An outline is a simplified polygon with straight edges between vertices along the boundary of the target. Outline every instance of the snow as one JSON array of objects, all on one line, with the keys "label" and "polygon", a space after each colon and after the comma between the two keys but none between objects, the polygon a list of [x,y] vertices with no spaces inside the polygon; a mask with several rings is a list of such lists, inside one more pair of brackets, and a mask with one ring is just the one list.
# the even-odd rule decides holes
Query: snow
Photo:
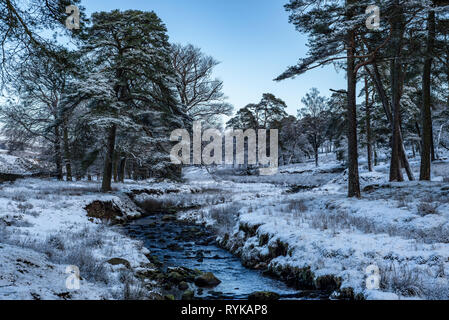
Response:
[{"label": "snow", "polygon": [[399,296],[396,294],[389,292],[382,292],[378,290],[366,290],[365,294],[367,299],[370,300],[399,300]]},{"label": "snow", "polygon": [[[226,234],[231,238],[227,246],[248,261],[262,261],[269,255],[269,248],[276,245],[279,241],[288,245],[288,254],[269,260],[269,267],[273,270],[279,267],[310,267],[316,276],[333,275],[343,278],[342,288],[351,287],[357,293],[362,293],[366,299],[449,299],[449,284],[447,276],[449,272],[449,182],[443,182],[442,175],[449,176],[449,163],[443,161],[433,166],[435,182],[418,182],[388,183],[388,164],[380,164],[373,173],[361,170],[361,187],[376,185],[380,188],[363,192],[363,199],[348,199],[346,195],[347,178],[345,173],[312,190],[290,194],[287,188],[281,188],[276,177],[272,180],[276,187],[267,183],[255,183],[257,176],[249,183],[238,183],[234,181],[249,181],[233,177],[215,181],[207,180],[207,174],[196,172],[201,179],[195,179],[195,173],[189,170],[186,176],[191,184],[201,187],[215,188],[226,195],[226,202],[199,210],[182,213],[181,218],[202,222],[220,228],[219,223],[211,213],[214,207],[220,207],[230,215],[237,215],[236,224]],[[309,163],[280,168],[278,177],[284,176],[289,183],[299,184],[311,180],[320,180],[318,176],[338,166],[337,162],[328,162],[316,169]],[[382,280],[380,290],[368,290],[366,284],[366,268],[371,265],[379,267]],[[424,204],[436,209],[434,213],[422,213],[419,208]],[[249,228],[257,231],[255,235],[242,232]],[[410,164],[416,170],[419,163],[417,159]],[[268,236],[267,244],[261,244],[260,238]],[[260,181],[265,181],[266,177],[260,177]],[[223,233],[219,239],[224,239]]]},{"label": "snow", "polygon": [[[347,175],[339,170],[340,164],[330,157],[317,168],[311,163],[297,164],[279,168],[279,174],[269,177],[234,175],[229,168],[215,168],[209,171],[199,167],[184,168],[184,183],[127,180],[124,184],[113,184],[114,193],[100,194],[98,182],[60,182],[52,180],[26,178],[12,183],[0,184],[0,258],[2,270],[0,277],[0,299],[123,299],[123,284],[119,279],[123,268],[104,263],[115,256],[129,261],[134,271],[149,267],[142,244],[123,235],[117,227],[105,225],[98,221],[89,221],[84,206],[96,200],[111,201],[124,210],[130,218],[140,217],[140,212],[125,194],[133,193],[138,202],[150,198],[187,208],[178,214],[178,218],[203,223],[217,229],[219,240],[229,237],[227,247],[247,262],[267,262],[271,270],[288,267],[310,267],[315,276],[333,275],[342,279],[342,288],[352,288],[356,294],[361,293],[367,299],[379,300],[414,299],[449,299],[449,202],[449,161],[436,162],[433,168],[434,182],[388,183],[388,163],[382,163],[369,173],[362,165],[360,174],[363,191],[363,199],[347,199],[346,194]],[[80,248],[85,248],[93,264],[101,266],[99,273],[95,267],[85,268],[88,276],[82,278],[80,291],[65,288],[66,268],[73,256],[82,255]],[[380,285],[378,290],[367,289],[367,266],[379,267]],[[273,250],[280,242],[286,246],[287,254],[270,256]],[[52,245],[60,240],[66,251],[57,251]],[[419,166],[419,158],[410,162],[415,174]],[[157,288],[148,283],[151,292],[157,292]],[[17,160],[6,157],[12,164]],[[296,186],[308,186],[298,190]]]},{"label": "snow", "polygon": [[2,153],[0,149],[0,173],[23,175],[28,174],[36,169],[38,165],[36,161],[10,155]]},{"label": "snow", "polygon": [[32,250],[10,245],[2,244],[0,247],[0,258],[2,262],[2,273],[0,281],[0,300],[19,300],[42,299],[60,299],[69,293],[69,297],[77,299],[102,299],[107,297],[105,288],[100,289],[92,283],[81,280],[80,290],[71,293],[66,287],[66,280],[69,275],[65,273],[66,266],[51,263],[45,255]]},{"label": "snow", "polygon": [[[90,222],[83,207],[96,200],[114,202],[131,217],[141,214],[121,193],[111,194],[102,194],[98,192],[99,184],[86,182],[60,182],[53,180],[33,179],[29,178],[10,183],[0,184],[0,257],[2,273],[0,275],[0,299],[14,300],[19,299],[44,299],[48,300],[61,299],[123,299],[124,284],[120,279],[120,275],[126,271],[123,266],[113,266],[105,262],[112,258],[121,258],[129,261],[134,271],[151,268],[145,254],[150,252],[138,241],[132,240],[120,232],[118,228],[106,225],[96,219]],[[81,271],[81,283],[79,291],[66,288],[66,281],[69,276],[65,271],[68,265],[76,265]],[[149,293],[153,290],[148,283]]]}]

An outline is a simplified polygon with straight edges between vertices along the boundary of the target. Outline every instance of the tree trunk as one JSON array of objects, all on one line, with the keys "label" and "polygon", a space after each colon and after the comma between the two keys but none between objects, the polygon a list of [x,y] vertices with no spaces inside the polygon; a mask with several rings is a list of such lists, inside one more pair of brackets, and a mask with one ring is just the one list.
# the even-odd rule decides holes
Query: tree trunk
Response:
[{"label": "tree trunk", "polygon": [[128,179],[130,179],[130,181],[133,177],[133,163],[132,161],[130,165],[128,165]]},{"label": "tree trunk", "polygon": [[63,133],[64,153],[64,159],[66,170],[66,180],[68,181],[72,181],[72,170],[71,163],[70,159],[71,159],[69,143],[68,132],[67,120],[64,120]]},{"label": "tree trunk", "polygon": [[378,157],[376,143],[374,143],[373,147],[374,151],[373,149],[374,153],[374,165],[377,166],[378,164]]},{"label": "tree trunk", "polygon": [[399,81],[398,76],[398,72],[400,72],[400,64],[395,57],[393,64],[392,72],[393,82],[392,80],[393,86],[392,85],[393,93],[393,106],[394,110],[393,115],[394,122],[393,123],[392,151],[390,169],[390,181],[396,181],[400,182],[403,181],[403,177],[401,169],[400,152],[401,154],[400,138],[401,134],[400,132],[401,128],[400,123],[400,95],[398,85],[397,87]]},{"label": "tree trunk", "polygon": [[[354,197],[361,198],[358,164],[358,143],[357,139],[356,96],[356,85],[355,62],[355,33],[352,29],[348,34],[347,48],[347,74],[348,86],[347,90],[348,100],[347,108],[348,126],[347,130],[348,142],[348,197]],[[347,2],[351,4],[352,0]]]},{"label": "tree trunk", "polygon": [[433,50],[435,38],[435,11],[430,11],[428,17],[427,27],[428,31],[426,55],[424,65],[422,85],[423,85],[423,94],[422,117],[422,146],[421,155],[420,178],[421,181],[431,181],[431,159],[432,139],[433,141],[432,132],[431,105],[431,76],[433,57]]},{"label": "tree trunk", "polygon": [[405,148],[403,141],[402,134],[402,130],[400,133],[400,143],[399,141],[400,147],[400,155],[401,159],[402,167],[405,168],[408,178],[410,181],[414,181],[415,179],[409,163]]},{"label": "tree trunk", "polygon": [[372,66],[373,66],[373,73],[369,72],[374,82],[377,91],[382,102],[382,105],[384,109],[384,112],[391,126],[393,122],[393,118],[389,100],[387,94],[383,85],[381,76],[376,62],[374,62]]},{"label": "tree trunk", "polygon": [[114,123],[108,130],[107,147],[107,151],[106,155],[103,173],[102,190],[104,192],[108,192],[112,190],[111,184],[112,180],[112,173],[113,159],[115,148],[116,132],[117,128]]},{"label": "tree trunk", "polygon": [[418,121],[415,121],[415,127],[417,134],[420,139],[420,141],[418,145],[418,150],[421,157],[422,143],[422,138],[421,131],[419,126]]},{"label": "tree trunk", "polygon": [[116,152],[114,152],[113,161],[113,179],[116,184],[118,181],[118,162],[120,157],[118,153]]},{"label": "tree trunk", "polygon": [[433,162],[437,160],[437,156],[435,150],[434,138],[433,129],[433,123],[431,126],[431,161]]},{"label": "tree trunk", "polygon": [[436,158],[439,159],[439,153],[441,138],[443,132],[444,126],[444,125],[443,123],[440,127],[438,134],[436,148]]},{"label": "tree trunk", "polygon": [[368,83],[368,79],[366,75],[365,78],[365,102],[366,110],[365,108],[366,114],[366,135],[367,153],[368,169],[371,173],[373,170],[372,157],[372,153],[371,122],[371,107],[369,103],[369,96]]},{"label": "tree trunk", "polygon": [[401,169],[401,163],[400,159],[402,146],[400,145],[401,139],[401,112],[400,108],[402,71],[401,52],[402,41],[404,26],[402,9],[398,1],[395,1],[395,5],[393,9],[395,11],[393,20],[392,21],[392,46],[394,49],[394,57],[391,63],[391,72],[392,98],[393,118],[392,149],[390,169],[390,181],[403,181],[403,177]]},{"label": "tree trunk", "polygon": [[[381,99],[385,114],[390,124],[392,131],[394,127],[393,120],[393,115],[391,109],[390,103],[388,99],[387,94],[383,85],[380,73],[377,65],[375,61],[373,64],[373,74],[368,69],[368,72],[373,80],[376,88],[376,90]],[[400,137],[401,153],[400,151],[401,162],[403,163],[407,173],[408,179],[412,181],[416,180],[410,167],[405,148],[403,144],[402,133]]]},{"label": "tree trunk", "polygon": [[63,180],[62,160],[61,145],[61,141],[60,130],[59,126],[55,126],[55,141],[54,145],[55,153],[54,161],[55,161],[57,175],[57,179],[61,181]]},{"label": "tree trunk", "polygon": [[126,157],[124,157],[120,160],[119,171],[119,182],[124,183],[125,175],[126,161]]}]

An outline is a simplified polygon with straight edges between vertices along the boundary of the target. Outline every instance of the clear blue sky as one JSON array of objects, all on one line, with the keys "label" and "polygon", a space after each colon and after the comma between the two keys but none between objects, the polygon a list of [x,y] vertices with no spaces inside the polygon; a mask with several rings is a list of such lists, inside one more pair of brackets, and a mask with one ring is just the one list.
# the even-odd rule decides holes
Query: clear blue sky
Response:
[{"label": "clear blue sky", "polygon": [[337,73],[332,66],[312,71],[293,80],[287,80],[277,83],[272,80],[284,71],[286,67],[294,64],[307,53],[306,38],[295,30],[293,25],[288,23],[288,15],[283,6],[288,0],[83,0],[82,4],[86,7],[88,15],[96,11],[104,11],[134,9],[155,11],[166,25],[171,42],[185,44],[190,43],[199,47],[207,54],[211,55],[221,63],[216,69],[215,75],[224,81],[224,92],[237,110],[247,104],[260,101],[262,93],[269,92],[284,100],[288,106],[288,112],[295,115],[301,99],[310,88],[317,87],[323,95],[330,96],[330,88],[337,89],[346,88],[346,83],[342,72]]}]

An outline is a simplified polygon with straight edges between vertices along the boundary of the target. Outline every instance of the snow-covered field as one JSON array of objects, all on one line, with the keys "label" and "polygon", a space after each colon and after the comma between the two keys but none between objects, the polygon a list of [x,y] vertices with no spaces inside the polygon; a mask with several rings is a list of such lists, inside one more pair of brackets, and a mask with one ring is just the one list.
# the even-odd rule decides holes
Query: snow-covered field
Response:
[{"label": "snow-covered field", "polygon": [[[126,194],[133,193],[136,201],[143,202],[150,200],[150,205],[174,208],[191,208],[178,212],[178,218],[206,224],[216,229],[222,245],[241,257],[245,265],[271,273],[298,287],[311,288],[323,288],[324,278],[328,289],[335,286],[335,297],[363,297],[369,299],[449,299],[449,162],[439,161],[433,166],[434,182],[416,182],[388,183],[388,164],[379,165],[373,173],[361,168],[362,199],[347,199],[346,194],[346,176],[337,162],[330,160],[318,168],[309,163],[280,168],[278,175],[266,177],[232,175],[228,170],[216,170],[214,176],[200,168],[188,168],[184,170],[185,183],[127,182],[123,185],[115,184],[113,193],[106,195],[99,192],[99,182],[61,182],[39,179],[26,179],[0,185],[0,299],[117,299],[150,297],[158,292],[156,283],[140,281],[136,275],[140,271],[153,268],[145,255],[149,253],[142,244],[122,234],[118,228],[87,217],[85,206],[96,200],[111,201],[124,210],[128,216],[137,217],[141,214]],[[66,285],[67,275],[66,268],[70,265],[79,266],[81,275],[80,290],[69,290]],[[367,272],[368,266],[380,282],[369,290],[366,283],[374,275]],[[414,171],[418,169],[419,161],[411,162]],[[115,266],[106,261],[116,257]],[[148,192],[148,188],[162,192]]]},{"label": "snow-covered field", "polygon": [[[119,232],[117,228],[102,223],[96,219],[89,221],[84,207],[95,200],[112,201],[122,208],[127,208],[126,213],[132,216],[141,214],[133,209],[131,202],[118,194],[104,195],[98,192],[99,184],[84,182],[59,182],[52,180],[24,179],[11,183],[0,184],[0,299],[118,299],[148,297],[153,293],[152,283],[143,283],[136,278],[136,272],[152,267],[145,256],[148,252],[138,241],[134,241]],[[76,266],[80,271],[80,288],[66,285],[67,279],[74,275],[67,272],[67,266]]]},{"label": "snow-covered field", "polygon": [[0,173],[11,174],[22,175],[26,175],[31,173],[37,169],[38,165],[36,161],[18,157],[12,155],[4,154],[4,151],[0,149]]},{"label": "snow-covered field", "polygon": [[[341,278],[341,289],[352,288],[355,295],[362,294],[368,299],[449,299],[449,181],[449,162],[439,162],[433,167],[436,183],[410,182],[388,184],[387,165],[376,167],[376,172],[361,171],[361,184],[366,189],[361,200],[346,198],[346,178],[344,173],[318,188],[289,194],[289,188],[282,189],[273,185],[252,183],[242,184],[224,181],[208,182],[210,188],[226,190],[227,203],[183,214],[182,218],[203,222],[222,229],[221,239],[224,246],[240,256],[248,266],[266,269],[282,278],[302,277],[304,270],[311,270],[313,278],[330,275]],[[272,177],[273,181],[280,181],[282,175],[293,173],[286,181],[296,180],[296,185],[306,181],[309,185],[316,174],[330,169],[329,163],[317,169],[310,168],[310,163],[281,169],[277,177]],[[373,274],[366,271],[369,266],[375,273],[378,269],[379,289],[367,289],[367,278]],[[227,215],[233,216],[236,223],[230,226],[229,219],[223,219]],[[190,172],[188,177],[192,180],[195,174]],[[411,164],[416,170],[418,162]],[[203,177],[203,184],[208,180]]]}]

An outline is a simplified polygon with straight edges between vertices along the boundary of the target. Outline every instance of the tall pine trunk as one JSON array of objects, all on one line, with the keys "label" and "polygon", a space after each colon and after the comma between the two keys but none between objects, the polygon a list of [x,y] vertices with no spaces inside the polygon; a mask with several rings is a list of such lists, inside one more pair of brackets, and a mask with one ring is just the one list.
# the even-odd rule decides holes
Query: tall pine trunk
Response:
[{"label": "tall pine trunk", "polygon": [[64,159],[66,170],[66,180],[68,181],[72,181],[72,170],[71,163],[70,159],[71,159],[69,142],[68,133],[68,129],[67,120],[64,120],[63,133],[64,154]]},{"label": "tall pine trunk", "polygon": [[[348,126],[347,130],[348,144],[348,197],[354,197],[361,198],[359,177],[358,160],[357,122],[356,113],[356,84],[355,61],[355,34],[354,30],[348,31],[347,44],[347,76],[348,84],[347,93],[348,97],[347,106],[347,122]],[[348,9],[349,18],[352,18],[352,8]],[[348,0],[346,5],[352,5],[353,0]]]},{"label": "tall pine trunk", "polygon": [[390,169],[390,181],[396,181],[400,182],[404,180],[401,169],[402,169],[400,155],[402,146],[400,145],[401,129],[401,124],[400,117],[401,113],[400,108],[400,90],[398,85],[400,80],[399,74],[401,70],[400,62],[395,58],[393,63],[392,70],[392,79],[393,101],[393,122],[392,145],[392,149]]},{"label": "tall pine trunk", "polygon": [[319,148],[317,140],[318,140],[316,134],[314,137],[314,144],[313,144],[315,160],[315,166],[318,167],[319,165]]},{"label": "tall pine trunk", "polygon": [[125,176],[126,160],[127,160],[126,157],[124,157],[120,159],[119,170],[119,182],[124,183]]},{"label": "tall pine trunk", "polygon": [[424,63],[423,78],[422,82],[423,88],[422,122],[422,146],[421,157],[420,176],[420,180],[431,181],[431,164],[432,142],[433,138],[432,133],[431,104],[431,76],[433,57],[433,53],[435,38],[435,11],[429,12],[427,26],[428,32],[426,53],[426,57]]},{"label": "tall pine trunk", "polygon": [[119,180],[118,179],[118,164],[120,156],[117,152],[114,152],[113,161],[113,180],[116,184]]},{"label": "tall pine trunk", "polygon": [[369,101],[369,96],[368,79],[366,75],[365,77],[365,102],[366,110],[365,108],[366,116],[366,135],[367,153],[368,169],[371,173],[373,171],[372,154],[372,147],[371,126],[371,107]]},{"label": "tall pine trunk", "polygon": [[102,190],[104,192],[108,192],[112,190],[111,184],[112,180],[113,159],[114,155],[115,147],[116,134],[117,128],[115,124],[108,128],[107,149],[103,173]]},{"label": "tall pine trunk", "polygon": [[[373,64],[373,73],[369,73],[373,79],[376,89],[381,99],[385,114],[390,124],[392,131],[394,126],[393,121],[393,115],[391,109],[390,103],[388,99],[387,94],[383,85],[379,70],[375,61]],[[402,137],[402,133],[399,138],[400,142],[401,148],[400,152],[401,162],[406,171],[409,180],[414,182],[415,178],[411,169],[405,149]]]},{"label": "tall pine trunk", "polygon": [[63,180],[62,160],[61,143],[60,129],[58,125],[55,128],[55,140],[54,144],[55,154],[54,158],[56,169],[57,179],[61,181]]},{"label": "tall pine trunk", "polygon": [[401,54],[402,40],[404,29],[403,12],[399,1],[395,1],[393,9],[394,12],[392,20],[392,45],[394,56],[391,65],[391,75],[392,97],[393,119],[392,142],[391,144],[392,148],[390,168],[390,181],[403,181],[403,177],[401,167],[401,155],[402,149],[401,140],[401,103],[402,71],[403,73],[402,67]]}]

